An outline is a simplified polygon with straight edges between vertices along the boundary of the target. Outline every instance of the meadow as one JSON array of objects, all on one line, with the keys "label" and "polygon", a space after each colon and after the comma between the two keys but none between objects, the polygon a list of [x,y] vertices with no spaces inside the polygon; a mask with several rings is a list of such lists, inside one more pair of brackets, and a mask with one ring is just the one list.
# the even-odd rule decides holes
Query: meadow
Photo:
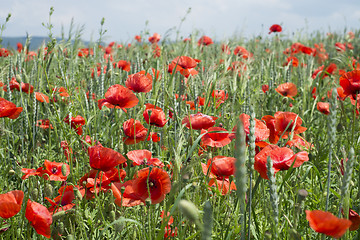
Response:
[{"label": "meadow", "polygon": [[[290,36],[283,34],[280,25],[269,26],[269,35],[249,38],[235,37],[221,41],[213,41],[211,37],[197,31],[187,38],[178,36],[176,40],[145,30],[126,43],[105,41],[106,32],[102,21],[98,40],[85,46],[81,40],[81,31],[72,29],[58,41],[53,36],[51,22],[47,25],[50,41],[34,51],[30,50],[31,36],[16,49],[0,48],[0,239],[228,239],[359,239],[360,184],[358,159],[359,145],[359,93],[360,89],[359,32],[346,30],[342,33],[296,32]],[[1,28],[3,34],[6,23]]]}]

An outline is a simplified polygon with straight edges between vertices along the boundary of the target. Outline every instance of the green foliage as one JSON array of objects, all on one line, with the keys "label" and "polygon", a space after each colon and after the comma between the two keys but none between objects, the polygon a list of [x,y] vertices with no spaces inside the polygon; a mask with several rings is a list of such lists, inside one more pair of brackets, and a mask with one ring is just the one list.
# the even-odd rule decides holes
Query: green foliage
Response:
[{"label": "green foliage", "polygon": [[[23,168],[36,169],[46,160],[70,164],[70,174],[65,182],[69,185],[84,186],[80,179],[90,171],[87,143],[84,139],[86,135],[125,156],[131,150],[146,149],[152,152],[152,156],[160,159],[171,176],[172,188],[160,204],[129,207],[120,207],[115,205],[112,191],[99,192],[94,199],[88,199],[78,192],[75,201],[75,207],[63,214],[53,215],[52,236],[58,239],[162,239],[166,233],[170,239],[299,239],[314,239],[319,236],[309,227],[304,210],[326,209],[336,214],[340,212],[342,205],[358,212],[360,204],[360,191],[359,166],[355,161],[359,146],[359,123],[355,109],[348,98],[343,101],[332,99],[337,102],[338,108],[331,107],[330,121],[315,108],[319,101],[327,101],[328,91],[339,86],[339,72],[323,78],[321,74],[312,79],[313,71],[323,64],[336,63],[338,69],[353,70],[351,58],[359,52],[359,31],[351,41],[354,48],[343,53],[335,51],[334,43],[343,40],[345,36],[334,34],[331,38],[317,32],[306,36],[296,35],[291,39],[281,35],[248,39],[230,39],[226,42],[232,51],[237,46],[244,46],[253,56],[245,59],[232,53],[228,55],[221,50],[222,42],[206,46],[198,46],[196,41],[200,36],[195,32],[190,42],[164,40],[157,45],[161,50],[160,57],[154,58],[152,45],[142,42],[121,43],[122,47],[113,47],[111,55],[104,56],[105,47],[100,46],[105,38],[104,17],[101,22],[98,41],[85,46],[80,40],[81,28],[74,35],[70,29],[68,39],[55,39],[52,34],[51,9],[48,24],[43,24],[48,30],[51,41],[39,48],[37,55],[31,57],[24,51],[0,58],[0,76],[7,91],[0,90],[0,96],[22,107],[23,111],[17,119],[0,118],[0,194],[17,189],[25,192],[24,202],[29,199],[51,207],[44,197],[56,195],[62,184],[35,176],[22,180]],[[255,147],[256,125],[255,120],[267,115],[274,115],[277,111],[292,112],[298,114],[307,130],[299,136],[314,145],[308,149],[310,160],[297,168],[290,167],[287,171],[280,171],[275,175],[271,172],[270,184],[253,169],[254,154],[260,147]],[[215,123],[230,132],[238,122],[239,114],[246,113],[251,115],[248,144],[234,141],[222,148],[200,147],[205,132],[186,128],[182,123],[183,118],[199,111],[210,116],[218,117]],[[126,112],[120,109],[98,108],[98,100],[103,98],[108,88],[115,84],[125,85],[127,76],[143,70],[153,76],[152,68],[160,71],[161,80],[153,80],[152,90],[147,93],[136,93],[140,103]],[[205,164],[215,156],[237,157],[237,174],[228,178],[229,184],[236,185],[238,193],[230,189],[227,194],[223,194],[224,179],[217,181],[210,187],[210,172],[204,174],[201,163]],[[0,234],[4,240],[15,237],[41,239],[29,225],[25,217],[25,205],[20,212],[10,220],[0,221],[0,229],[9,228]],[[316,57],[298,53],[299,66],[284,66],[288,56],[282,53],[296,41],[308,46],[323,43],[329,58],[320,63]],[[160,142],[142,141],[132,145],[124,144],[123,122],[131,118],[138,120],[151,132],[156,132],[160,137]],[[178,72],[168,73],[168,65],[176,56],[188,56],[201,60],[196,68],[199,74],[186,78]],[[147,124],[143,119],[144,103],[151,103],[163,109],[169,122],[162,128]],[[34,94],[27,94],[22,91],[9,91],[9,83],[14,77],[20,83],[29,83],[34,87],[34,91],[46,94],[50,99],[49,103],[37,101]],[[280,95],[274,88],[285,82],[295,83],[299,92],[293,99]],[[81,115],[85,120],[82,136],[62,120],[68,115],[73,116]],[[181,201],[192,202],[198,209],[196,220],[190,219],[186,212],[177,210]],[[144,166],[133,168],[129,159],[124,181],[133,179],[134,174]],[[112,65],[120,60],[131,61],[131,70],[127,72]],[[213,90],[224,90],[227,95],[221,104],[213,94]],[[341,158],[352,157],[345,170],[345,180],[341,172]],[[42,129],[37,122],[42,119],[48,119],[53,128]],[[60,141],[66,141],[73,152],[68,156],[64,152]],[[82,47],[93,53],[82,57],[78,55]],[[276,145],[283,148],[289,139],[282,138]],[[227,70],[240,61],[241,70]],[[62,86],[70,96],[63,96],[57,91]],[[355,156],[344,150],[344,155],[340,149],[354,149]],[[263,92],[261,87],[265,84],[269,85],[269,91]],[[195,110],[191,109],[186,101],[193,101]],[[200,106],[198,97],[204,97],[204,105]],[[357,234],[349,231],[347,237],[352,238]],[[312,95],[313,87],[317,87],[315,99]],[[173,118],[169,120],[169,111],[173,112]],[[298,190],[307,190],[307,196]],[[143,37],[150,35],[145,29]],[[325,126],[325,122],[329,122],[329,131]],[[3,23],[0,36],[5,27]],[[293,146],[295,152],[300,151]]]}]

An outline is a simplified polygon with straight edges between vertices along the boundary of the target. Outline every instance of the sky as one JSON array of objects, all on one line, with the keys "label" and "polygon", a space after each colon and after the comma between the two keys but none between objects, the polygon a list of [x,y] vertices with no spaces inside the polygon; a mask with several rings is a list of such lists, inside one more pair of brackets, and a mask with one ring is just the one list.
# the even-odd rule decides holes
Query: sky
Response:
[{"label": "sky", "polygon": [[105,0],[101,1],[85,0],[0,0],[0,24],[4,23],[9,12],[11,17],[3,33],[3,37],[26,36],[26,32],[32,36],[47,36],[49,31],[43,24],[47,25],[49,21],[49,11],[52,6],[54,11],[51,17],[52,29],[54,36],[60,36],[63,28],[66,38],[73,18],[74,30],[84,28],[81,39],[96,41],[99,37],[100,23],[103,17],[105,20],[103,28],[107,30],[105,37],[106,41],[127,42],[133,41],[135,35],[147,33],[151,35],[156,32],[163,36],[167,35],[174,40],[179,32],[179,37],[189,37],[191,33],[198,31],[199,35],[206,35],[216,40],[222,40],[237,36],[251,37],[260,35],[264,36],[268,35],[269,27],[273,24],[281,24],[284,35],[290,35],[295,32],[310,33],[319,30],[325,33],[330,31],[343,32],[345,28],[353,31],[359,29],[360,23],[360,0],[225,0],[183,0],[179,1],[167,0]]}]

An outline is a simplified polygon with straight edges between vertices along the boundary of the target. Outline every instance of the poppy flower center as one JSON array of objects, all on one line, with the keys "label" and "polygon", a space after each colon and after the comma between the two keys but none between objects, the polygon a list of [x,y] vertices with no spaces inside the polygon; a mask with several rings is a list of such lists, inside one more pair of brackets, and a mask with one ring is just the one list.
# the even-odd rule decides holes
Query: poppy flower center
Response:
[{"label": "poppy flower center", "polygon": [[157,188],[155,181],[150,179],[148,184],[151,189],[156,188]]},{"label": "poppy flower center", "polygon": [[58,168],[54,166],[54,167],[51,168],[51,172],[54,174],[56,174],[58,170]]}]

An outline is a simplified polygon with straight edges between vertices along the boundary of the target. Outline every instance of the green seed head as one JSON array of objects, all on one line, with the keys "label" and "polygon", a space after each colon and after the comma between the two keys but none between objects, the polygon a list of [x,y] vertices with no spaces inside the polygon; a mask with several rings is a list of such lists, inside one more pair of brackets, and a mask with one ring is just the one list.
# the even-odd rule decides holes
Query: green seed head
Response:
[{"label": "green seed head", "polygon": [[195,223],[198,223],[199,219],[199,213],[198,209],[192,202],[185,200],[180,200],[179,204],[179,208],[182,213],[191,221]]}]

